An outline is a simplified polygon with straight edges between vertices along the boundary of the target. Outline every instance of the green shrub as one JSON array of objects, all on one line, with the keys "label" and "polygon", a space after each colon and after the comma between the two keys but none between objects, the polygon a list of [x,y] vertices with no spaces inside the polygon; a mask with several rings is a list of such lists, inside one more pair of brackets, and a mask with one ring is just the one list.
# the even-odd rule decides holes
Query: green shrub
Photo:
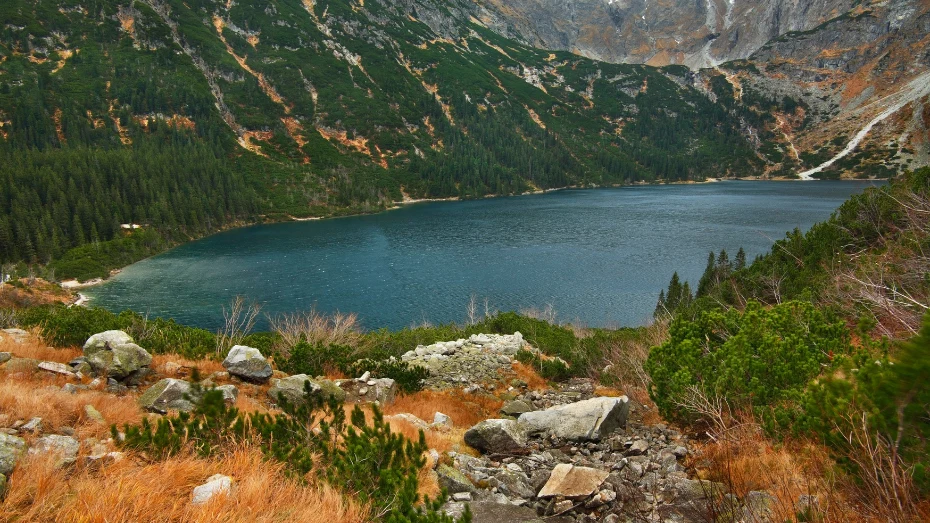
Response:
[{"label": "green shrub", "polygon": [[125,311],[117,315],[103,309],[79,307],[67,307],[63,305],[47,305],[25,309],[20,312],[17,319],[20,325],[27,327],[39,327],[43,336],[50,344],[61,347],[82,346],[91,335],[108,330],[123,330],[130,334],[141,347],[154,354],[173,353],[192,359],[199,359],[212,356],[215,350],[215,335],[208,331],[179,324],[174,321],[159,318],[151,319],[130,311]]},{"label": "green shrub", "polygon": [[354,349],[347,346],[333,344],[329,345],[320,343],[312,344],[303,339],[290,348],[287,358],[277,358],[279,369],[290,374],[306,374],[310,376],[319,376],[325,374],[327,370],[343,370],[353,362]]},{"label": "green shrub", "polygon": [[[367,422],[360,406],[355,407],[347,424],[345,410],[332,398],[326,403],[312,395],[308,384],[306,391],[307,402],[298,406],[281,402],[282,414],[243,413],[225,404],[219,391],[206,391],[193,412],[160,418],[154,426],[145,419],[140,426],[126,426],[122,446],[162,458],[188,447],[205,456],[226,452],[235,442],[258,442],[267,458],[281,462],[297,477],[304,477],[315,468],[330,483],[356,496],[372,507],[375,519],[388,522],[437,523],[454,522],[453,518],[444,515],[438,510],[446,494],[434,500],[422,499],[417,493],[419,472],[425,464],[424,453],[428,450],[422,430],[416,442],[392,432],[378,408],[374,405],[371,423]],[[470,522],[470,513],[458,521]],[[114,425],[111,429],[117,442],[117,430]]]},{"label": "green shrub", "polygon": [[777,305],[768,310],[756,302],[750,302],[744,310],[704,311],[693,320],[678,317],[671,323],[668,341],[650,351],[645,367],[652,380],[650,394],[664,416],[684,421],[696,421],[694,414],[679,407],[690,393],[697,391],[710,398],[721,397],[736,409],[754,408],[763,410],[795,400],[811,380],[836,364],[838,357],[850,353],[849,332],[842,322],[808,302],[795,301]]},{"label": "green shrub", "polygon": [[537,371],[539,375],[548,380],[557,381],[565,381],[573,377],[573,371],[560,359],[544,359],[539,354],[525,350],[519,350],[515,357],[520,362],[533,367]]},{"label": "green shrub", "polygon": [[90,336],[101,331],[119,329],[121,326],[116,315],[102,309],[77,307],[66,307],[62,305],[51,305],[31,308],[23,311],[18,319],[21,326],[28,327],[40,327],[43,336],[48,343],[61,347],[82,346]]},{"label": "green shrub", "polygon": [[405,393],[412,393],[422,390],[424,386],[424,380],[429,377],[428,369],[397,360],[387,360],[377,361],[365,359],[356,361],[345,368],[344,372],[351,376],[358,376],[367,371],[377,378],[389,378],[395,380],[398,390]]},{"label": "green shrub", "polygon": [[889,346],[887,342],[871,342],[863,336],[863,348],[843,366],[842,371],[818,381],[811,386],[796,417],[784,420],[792,423],[795,430],[815,435],[833,449],[841,464],[860,477],[871,472],[863,469],[862,450],[849,435],[865,430],[876,448],[882,448],[911,469],[914,484],[923,496],[930,492],[930,384],[930,312],[923,317],[923,325],[918,335],[901,345],[894,357],[888,355]]}]

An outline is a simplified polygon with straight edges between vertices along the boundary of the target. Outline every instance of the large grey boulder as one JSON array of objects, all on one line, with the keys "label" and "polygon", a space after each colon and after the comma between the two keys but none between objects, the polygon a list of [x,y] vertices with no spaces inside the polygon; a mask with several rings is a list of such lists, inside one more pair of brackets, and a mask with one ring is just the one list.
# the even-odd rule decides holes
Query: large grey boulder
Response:
[{"label": "large grey boulder", "polygon": [[0,474],[7,475],[11,474],[15,466],[18,461],[26,451],[26,443],[24,439],[1,432],[0,433]]},{"label": "large grey boulder", "polygon": [[258,349],[240,345],[232,347],[223,362],[223,365],[230,374],[238,377],[244,380],[255,383],[262,383],[267,382],[272,375],[273,371],[270,365]]},{"label": "large grey boulder", "polygon": [[74,437],[63,435],[47,435],[36,440],[32,447],[28,450],[29,454],[54,454],[56,457],[56,467],[62,467],[73,464],[76,460],[80,449],[80,444]]},{"label": "large grey boulder", "polygon": [[615,429],[626,425],[629,412],[629,402],[627,396],[617,397],[598,397],[569,404],[556,406],[542,411],[528,412],[520,415],[518,423],[531,434],[547,434],[557,437],[572,440],[599,440],[611,433]]},{"label": "large grey boulder", "polygon": [[123,331],[112,330],[95,334],[88,339],[83,348],[84,356],[93,372],[121,381],[140,371],[151,363],[152,357],[146,350],[135,344],[132,338]]},{"label": "large grey boulder", "polygon": [[282,397],[292,404],[300,404],[306,401],[305,390],[305,384],[309,383],[311,395],[320,395],[326,398],[332,397],[341,402],[346,400],[346,392],[333,382],[325,379],[312,379],[304,373],[283,378],[271,380],[272,385],[268,392],[270,398],[275,401],[279,401]]},{"label": "large grey boulder", "polygon": [[92,335],[84,344],[83,349],[85,354],[89,353],[92,354],[110,347],[132,343],[134,343],[134,339],[124,331],[116,330],[109,330]]},{"label": "large grey boulder", "polygon": [[268,392],[269,397],[273,400],[279,402],[283,399],[289,403],[296,405],[306,402],[305,387],[309,383],[310,390],[310,394],[313,395],[321,393],[322,387],[305,374],[299,374],[290,376],[286,378],[274,379],[271,381],[272,385]]},{"label": "large grey boulder", "polygon": [[506,419],[489,419],[478,423],[465,432],[464,439],[466,444],[485,454],[510,453],[522,450],[526,443],[526,433],[514,420]]},{"label": "large grey boulder", "polygon": [[166,378],[161,380],[147,390],[139,397],[138,402],[141,407],[147,410],[163,414],[167,413],[169,409],[175,410],[188,411],[193,409],[195,398],[190,397],[192,390],[189,382],[172,378]]},{"label": "large grey boulder", "polygon": [[538,494],[538,497],[543,498],[558,496],[566,498],[584,498],[596,492],[600,486],[607,478],[609,473],[605,471],[587,467],[581,467],[568,464],[558,464],[552,471],[548,480]]}]

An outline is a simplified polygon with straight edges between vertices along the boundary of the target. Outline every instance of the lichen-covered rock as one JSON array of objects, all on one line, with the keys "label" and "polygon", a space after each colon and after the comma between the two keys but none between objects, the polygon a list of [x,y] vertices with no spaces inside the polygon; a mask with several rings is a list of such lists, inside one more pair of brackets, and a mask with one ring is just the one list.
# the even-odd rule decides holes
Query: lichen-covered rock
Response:
[{"label": "lichen-covered rock", "polygon": [[7,475],[11,474],[15,466],[18,461],[26,451],[26,443],[24,439],[0,432],[0,474]]},{"label": "lichen-covered rock", "polygon": [[246,381],[257,383],[262,383],[267,382],[272,375],[273,371],[270,365],[258,349],[241,345],[237,345],[232,347],[223,362],[223,365],[230,374],[238,377]]},{"label": "lichen-covered rock", "polygon": [[346,396],[345,392],[337,385],[330,380],[322,379],[315,379],[311,378],[305,374],[298,374],[286,378],[274,379],[271,381],[272,385],[268,392],[270,398],[275,401],[280,401],[281,397],[292,404],[299,404],[305,402],[306,398],[305,393],[305,384],[309,384],[311,395],[320,395],[326,397],[333,397],[338,401],[345,401]]},{"label": "lichen-covered rock", "polygon": [[87,404],[84,408],[84,412],[86,417],[91,420],[98,424],[103,425],[107,425],[105,418],[103,416],[93,405]]},{"label": "lichen-covered rock", "polygon": [[85,344],[83,349],[86,362],[94,373],[121,381],[147,367],[152,362],[152,356],[143,348],[135,344],[132,338],[123,331],[113,330],[96,334],[90,337]]},{"label": "lichen-covered rock", "polygon": [[11,374],[21,373],[26,374],[32,374],[38,371],[40,362],[39,360],[30,358],[23,358],[12,356],[4,366],[4,369],[8,375]]},{"label": "lichen-covered rock", "polygon": [[463,492],[477,492],[474,486],[471,482],[462,472],[445,464],[440,464],[436,470],[438,477],[439,486],[447,490],[449,494],[453,494]]},{"label": "lichen-covered rock", "polygon": [[525,413],[518,418],[519,424],[532,434],[547,434],[561,438],[580,441],[590,440],[598,441],[617,428],[626,425],[629,409],[628,397],[624,396],[619,398],[607,397],[599,397],[564,405],[559,405],[545,410]]},{"label": "lichen-covered rock", "polygon": [[161,380],[147,390],[140,396],[138,401],[141,407],[147,410],[163,414],[167,413],[169,409],[175,410],[188,411],[193,409],[193,398],[190,397],[192,390],[189,382],[172,378],[166,378]]},{"label": "lichen-covered rock", "polygon": [[2,500],[6,493],[7,487],[7,479],[6,475],[2,474],[0,474],[0,500]]},{"label": "lichen-covered rock", "polygon": [[6,363],[8,361],[12,358],[12,354],[8,352],[0,352],[0,364]]},{"label": "lichen-covered rock", "polygon": [[526,433],[515,421],[507,419],[489,419],[478,423],[465,432],[464,439],[466,444],[485,454],[502,453],[509,453],[522,450],[526,443]]},{"label": "lichen-covered rock", "polygon": [[49,453],[57,455],[55,463],[57,467],[62,467],[70,465],[76,461],[78,453],[80,449],[80,444],[74,437],[63,435],[47,435],[36,440],[32,447],[28,450],[29,454],[44,454]]},{"label": "lichen-covered rock", "polygon": [[527,412],[531,412],[535,409],[528,402],[521,400],[514,400],[506,403],[500,410],[501,413],[508,416],[514,416],[516,417]]},{"label": "lichen-covered rock", "polygon": [[116,330],[109,330],[92,335],[84,344],[83,349],[85,356],[119,345],[134,343],[134,339],[124,331]]}]

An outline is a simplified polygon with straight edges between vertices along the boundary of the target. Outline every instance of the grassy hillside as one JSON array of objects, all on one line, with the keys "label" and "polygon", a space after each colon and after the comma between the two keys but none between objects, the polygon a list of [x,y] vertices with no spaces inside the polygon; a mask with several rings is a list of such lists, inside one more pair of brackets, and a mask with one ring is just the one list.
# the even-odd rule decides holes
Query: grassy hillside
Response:
[{"label": "grassy hillside", "polygon": [[[49,262],[74,247],[121,237],[120,224],[136,223],[156,230],[170,244],[237,222],[379,210],[405,197],[474,197],[580,184],[612,184],[638,181],[701,179],[706,176],[754,174],[762,162],[729,111],[690,87],[687,69],[604,64],[565,53],[551,53],[516,45],[472,21],[452,4],[440,1],[396,2],[297,1],[239,2],[12,0],[0,7],[0,243],[3,261]],[[59,276],[75,275],[62,266]]]}]

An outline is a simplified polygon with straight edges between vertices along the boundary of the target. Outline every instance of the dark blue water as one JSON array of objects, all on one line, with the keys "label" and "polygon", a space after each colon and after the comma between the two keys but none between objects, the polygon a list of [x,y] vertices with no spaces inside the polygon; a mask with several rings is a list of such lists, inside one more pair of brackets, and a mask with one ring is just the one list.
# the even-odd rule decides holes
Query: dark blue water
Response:
[{"label": "dark blue water", "polygon": [[117,311],[128,308],[154,316],[171,317],[183,323],[215,329],[221,321],[221,307],[239,294],[261,303],[266,314],[306,310],[357,312],[366,328],[398,328],[425,321],[435,323],[464,320],[471,295],[500,311],[553,306],[561,320],[596,326],[634,326],[649,320],[659,293],[675,270],[694,284],[703,272],[708,251],[724,248],[732,255],[742,246],[751,260],[796,226],[805,229],[829,216],[843,201],[871,184],[864,182],[724,182],[711,184],[561,191],[547,194],[463,202],[423,203],[376,215],[249,227],[220,234],[182,246],[129,267],[103,285],[89,291],[93,304]]}]

